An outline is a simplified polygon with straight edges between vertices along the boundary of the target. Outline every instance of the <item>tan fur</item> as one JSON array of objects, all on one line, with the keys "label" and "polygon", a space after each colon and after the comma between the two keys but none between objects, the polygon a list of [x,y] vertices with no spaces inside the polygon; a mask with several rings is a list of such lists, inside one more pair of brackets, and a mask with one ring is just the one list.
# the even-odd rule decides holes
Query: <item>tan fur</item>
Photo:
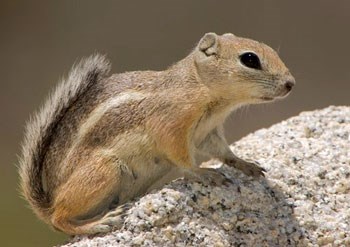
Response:
[{"label": "tan fur", "polygon": [[[255,164],[244,161],[235,156],[229,148],[224,137],[222,125],[226,117],[235,109],[244,104],[260,103],[284,97],[295,83],[294,79],[276,53],[269,47],[253,40],[236,37],[232,34],[217,35],[213,33],[207,33],[192,52],[185,58],[164,71],[139,71],[113,75],[108,77],[109,66],[104,57],[97,55],[84,60],[74,67],[67,80],[60,84],[43,108],[27,125],[22,157],[20,163],[21,187],[24,195],[37,215],[55,228],[69,234],[91,234],[108,231],[122,225],[128,201],[175,178],[183,176],[201,181],[212,180],[219,183],[225,179],[214,171],[199,167],[202,158],[216,158],[239,169],[246,174],[255,177],[262,176],[264,170]],[[241,55],[247,52],[254,52],[261,62],[261,69],[252,68],[242,63]]]}]

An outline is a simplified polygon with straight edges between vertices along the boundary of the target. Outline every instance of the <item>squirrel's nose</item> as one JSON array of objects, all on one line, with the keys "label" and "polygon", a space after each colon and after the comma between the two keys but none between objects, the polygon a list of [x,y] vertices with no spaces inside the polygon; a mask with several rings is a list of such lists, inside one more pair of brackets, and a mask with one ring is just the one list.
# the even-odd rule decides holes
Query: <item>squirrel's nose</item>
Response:
[{"label": "squirrel's nose", "polygon": [[291,90],[295,84],[295,79],[293,78],[291,78],[287,80],[284,86],[285,86],[285,87],[288,91],[292,91]]}]

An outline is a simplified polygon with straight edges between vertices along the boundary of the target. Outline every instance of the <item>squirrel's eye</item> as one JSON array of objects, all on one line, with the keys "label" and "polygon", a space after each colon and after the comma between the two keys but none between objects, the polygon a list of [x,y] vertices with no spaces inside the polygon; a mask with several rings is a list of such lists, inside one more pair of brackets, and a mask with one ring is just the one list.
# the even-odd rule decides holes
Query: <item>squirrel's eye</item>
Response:
[{"label": "squirrel's eye", "polygon": [[241,63],[250,68],[261,70],[261,65],[259,57],[255,54],[251,52],[246,52],[248,53],[242,53],[244,54],[240,55],[240,59]]}]

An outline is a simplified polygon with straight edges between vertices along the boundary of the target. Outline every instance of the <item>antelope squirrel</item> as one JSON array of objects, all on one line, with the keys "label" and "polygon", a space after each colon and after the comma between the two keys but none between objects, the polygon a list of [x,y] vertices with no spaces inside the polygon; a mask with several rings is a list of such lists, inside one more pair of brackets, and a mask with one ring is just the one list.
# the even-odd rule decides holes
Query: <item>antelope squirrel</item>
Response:
[{"label": "antelope squirrel", "polygon": [[22,192],[37,216],[55,228],[68,234],[91,234],[109,231],[122,225],[128,201],[176,178],[183,177],[202,181],[223,182],[224,176],[213,169],[200,167],[199,157],[216,158],[250,176],[257,177],[262,176],[264,169],[253,163],[248,162],[236,157],[229,147],[224,137],[222,124],[230,112],[242,105],[267,102],[286,96],[291,90],[296,81],[274,50],[262,43],[230,34],[219,35],[207,32],[190,55],[163,71],[141,71],[129,72],[108,76],[110,65],[104,56],[93,55],[74,66],[66,79],[58,85],[39,112],[31,118],[26,127],[19,169]]}]

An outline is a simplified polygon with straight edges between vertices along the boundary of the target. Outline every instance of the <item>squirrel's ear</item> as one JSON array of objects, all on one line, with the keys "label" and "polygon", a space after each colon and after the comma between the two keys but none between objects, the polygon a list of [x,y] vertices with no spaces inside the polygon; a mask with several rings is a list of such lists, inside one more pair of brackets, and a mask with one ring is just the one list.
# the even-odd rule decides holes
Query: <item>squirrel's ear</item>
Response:
[{"label": "squirrel's ear", "polygon": [[206,33],[202,38],[199,43],[197,48],[207,56],[210,56],[218,54],[218,35],[214,33]]},{"label": "squirrel's ear", "polygon": [[228,37],[235,38],[236,36],[234,34],[230,33],[227,33],[223,34],[223,37]]}]

